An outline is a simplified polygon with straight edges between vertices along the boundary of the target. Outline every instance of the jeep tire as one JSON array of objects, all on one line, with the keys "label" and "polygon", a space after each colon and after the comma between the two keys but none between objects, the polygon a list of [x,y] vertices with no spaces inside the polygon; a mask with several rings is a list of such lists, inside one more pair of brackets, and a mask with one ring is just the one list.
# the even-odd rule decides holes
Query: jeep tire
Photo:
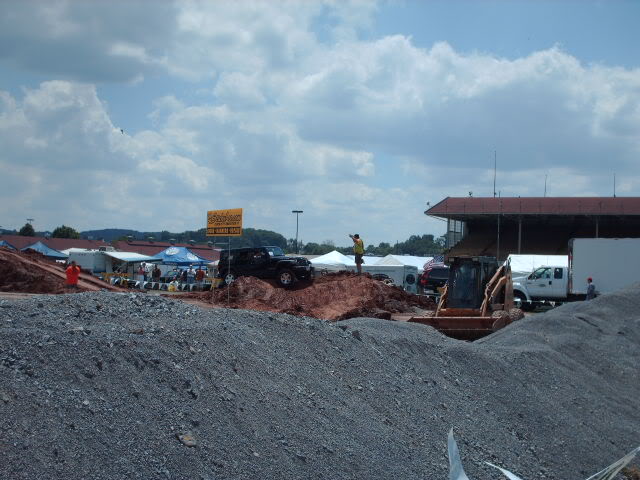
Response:
[{"label": "jeep tire", "polygon": [[285,287],[289,287],[293,286],[293,285],[296,280],[295,274],[289,269],[283,269],[277,272],[277,280],[280,286]]}]

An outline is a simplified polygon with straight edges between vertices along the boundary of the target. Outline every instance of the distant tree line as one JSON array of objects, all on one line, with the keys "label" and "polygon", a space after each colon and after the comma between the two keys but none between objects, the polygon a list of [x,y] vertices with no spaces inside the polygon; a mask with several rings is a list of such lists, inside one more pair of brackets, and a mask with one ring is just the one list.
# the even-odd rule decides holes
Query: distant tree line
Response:
[{"label": "distant tree line", "polygon": [[[56,228],[50,236],[57,238],[89,238],[98,239],[112,236],[113,240],[150,240],[162,242],[187,243],[191,241],[198,244],[213,242],[217,248],[224,248],[230,244],[231,248],[254,247],[268,245],[281,247],[286,253],[296,253],[296,239],[288,239],[276,232],[260,229],[244,228],[242,237],[210,237],[206,235],[206,229],[202,228],[198,230],[179,233],[173,233],[165,230],[158,232],[140,232],[133,230],[112,229],[100,230],[79,233],[72,227],[63,225]],[[435,238],[431,233],[423,235],[413,235],[406,241],[393,244],[382,242],[376,246],[372,244],[366,246],[365,253],[369,255],[384,256],[390,254],[424,256],[442,252],[445,244],[444,237]],[[347,255],[352,253],[352,244],[338,248],[332,240],[326,240],[320,243],[313,242],[305,243],[298,241],[297,252],[308,255],[322,255],[335,250]],[[27,222],[19,231],[19,235],[26,236],[35,236],[33,226]]]}]

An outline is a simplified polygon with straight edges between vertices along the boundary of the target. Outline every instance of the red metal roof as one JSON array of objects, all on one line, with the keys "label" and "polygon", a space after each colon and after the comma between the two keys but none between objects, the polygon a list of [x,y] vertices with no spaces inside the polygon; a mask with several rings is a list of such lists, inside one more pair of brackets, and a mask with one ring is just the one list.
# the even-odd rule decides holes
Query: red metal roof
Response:
[{"label": "red metal roof", "polygon": [[[208,260],[213,261],[219,259],[219,249],[214,250],[206,244],[198,244],[194,245],[181,243],[173,245],[168,242],[159,242],[139,241],[135,240],[130,242],[126,241],[118,241],[111,243],[117,250],[122,251],[139,253],[145,255],[152,256],[172,246],[179,246],[187,248],[197,255]],[[47,237],[31,237],[16,235],[0,235],[0,240],[4,240],[16,248],[20,249],[33,244],[39,241],[51,248],[59,251],[71,248],[96,249],[101,246],[109,246],[110,244],[103,241],[80,239],[46,238]]]},{"label": "red metal roof", "polygon": [[111,244],[118,250],[139,253],[145,255],[152,256],[172,246],[183,247],[188,248],[190,251],[199,256],[210,261],[214,261],[219,259],[219,249],[214,250],[209,246],[205,244],[197,244],[193,245],[186,243],[180,243],[172,244],[168,242],[155,242],[134,240],[132,241],[116,241]]},{"label": "red metal roof", "polygon": [[448,197],[424,212],[428,215],[443,217],[465,215],[494,215],[499,214],[532,215],[624,215],[629,216],[640,215],[640,197],[501,197]]},{"label": "red metal roof", "polygon": [[71,248],[96,249],[100,246],[110,245],[103,241],[94,240],[78,239],[55,238],[37,237],[32,237],[16,235],[0,235],[0,240],[5,240],[16,248],[21,249],[39,241],[51,248],[59,251]]}]

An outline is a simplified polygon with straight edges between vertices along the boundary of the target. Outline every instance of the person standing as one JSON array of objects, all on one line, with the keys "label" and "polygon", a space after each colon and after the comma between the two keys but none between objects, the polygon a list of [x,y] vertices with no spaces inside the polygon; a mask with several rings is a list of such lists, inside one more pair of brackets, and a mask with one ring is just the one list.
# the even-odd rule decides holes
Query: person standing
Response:
[{"label": "person standing", "polygon": [[361,266],[364,262],[363,258],[364,252],[364,244],[363,240],[359,236],[359,234],[355,234],[353,235],[349,234],[349,236],[352,240],[354,244],[353,249],[355,257],[356,268],[359,275],[363,272]]},{"label": "person standing", "polygon": [[590,300],[594,298],[595,298],[595,286],[591,277],[590,276],[587,280],[587,287],[586,300]]},{"label": "person standing", "polygon": [[205,277],[205,273],[204,270],[202,270],[201,266],[199,266],[196,272],[195,277],[198,288],[201,289],[203,288],[203,281]]},{"label": "person standing", "polygon": [[141,263],[137,271],[137,279],[139,282],[139,287],[140,289],[144,289],[145,278],[146,272],[144,267],[144,263],[145,262]]},{"label": "person standing", "polygon": [[157,264],[155,264],[153,269],[152,272],[152,278],[153,282],[160,282],[161,272]]},{"label": "person standing", "polygon": [[77,289],[78,287],[78,282],[81,271],[80,267],[76,265],[76,261],[72,261],[65,271],[66,275],[66,285],[68,288]]}]

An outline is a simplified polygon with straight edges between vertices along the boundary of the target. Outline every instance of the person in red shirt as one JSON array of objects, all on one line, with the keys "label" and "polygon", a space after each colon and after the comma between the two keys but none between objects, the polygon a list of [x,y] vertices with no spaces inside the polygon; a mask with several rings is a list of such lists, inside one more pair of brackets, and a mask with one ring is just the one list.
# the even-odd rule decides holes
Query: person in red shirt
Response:
[{"label": "person in red shirt", "polygon": [[195,274],[195,279],[199,288],[202,289],[203,285],[203,281],[205,277],[205,273],[200,266],[198,269]]},{"label": "person in red shirt", "polygon": [[66,286],[69,288],[78,288],[78,281],[81,270],[79,266],[77,266],[75,261],[72,261],[70,265],[66,268]]}]

